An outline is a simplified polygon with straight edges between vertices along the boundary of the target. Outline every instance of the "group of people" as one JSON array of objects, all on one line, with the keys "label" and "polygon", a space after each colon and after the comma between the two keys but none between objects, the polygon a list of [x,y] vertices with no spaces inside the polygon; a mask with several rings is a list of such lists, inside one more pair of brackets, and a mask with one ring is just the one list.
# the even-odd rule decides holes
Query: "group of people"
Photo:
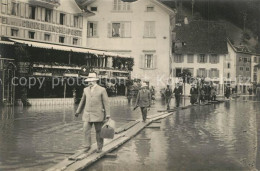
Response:
[{"label": "group of people", "polygon": [[176,85],[176,86],[173,91],[171,89],[169,85],[167,85],[167,88],[165,90],[164,95],[166,102],[167,106],[167,110],[171,109],[170,108],[170,104],[172,96],[173,98],[173,94],[174,94],[176,102],[176,107],[179,107],[182,93],[183,93],[182,88],[178,82]]}]

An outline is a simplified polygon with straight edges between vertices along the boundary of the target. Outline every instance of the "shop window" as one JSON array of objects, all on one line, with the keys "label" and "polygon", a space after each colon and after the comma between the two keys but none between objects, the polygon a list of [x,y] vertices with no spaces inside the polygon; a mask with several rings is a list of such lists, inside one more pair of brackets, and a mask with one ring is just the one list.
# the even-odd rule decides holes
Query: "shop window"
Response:
[{"label": "shop window", "polygon": [[64,36],[60,36],[59,39],[59,43],[65,43],[65,37]]},{"label": "shop window", "polygon": [[29,6],[29,18],[31,19],[35,19],[36,15],[36,7],[34,6]]},{"label": "shop window", "polygon": [[19,11],[19,4],[15,2],[12,2],[11,5],[11,15],[13,15],[17,16]]},{"label": "shop window", "polygon": [[78,39],[77,38],[73,38],[73,45],[78,45]]},{"label": "shop window", "polygon": [[17,29],[11,29],[11,36],[18,37],[18,34],[19,30]]},{"label": "shop window", "polygon": [[51,34],[44,34],[44,40],[46,41],[50,41],[51,36],[49,35]]},{"label": "shop window", "polygon": [[154,10],[154,6],[147,6],[146,9],[147,12],[153,12]]},{"label": "shop window", "polygon": [[189,54],[187,60],[188,58],[187,62],[188,60],[188,63],[194,63],[194,55],[193,54]]},{"label": "shop window", "polygon": [[35,32],[31,31],[29,31],[28,34],[30,39],[35,39]]},{"label": "shop window", "polygon": [[65,16],[67,16],[63,13],[60,13],[60,25],[65,25]]},{"label": "shop window", "polygon": [[74,27],[78,28],[79,26],[79,17],[78,16],[74,16]]},{"label": "shop window", "polygon": [[97,33],[97,22],[88,22],[88,37],[94,37],[98,36]]},{"label": "shop window", "polygon": [[145,21],[144,28],[145,26],[144,31],[144,37],[155,38],[156,37],[155,34],[155,21]]},{"label": "shop window", "polygon": [[47,22],[51,22],[52,10],[48,9],[46,9],[45,14],[45,21]]},{"label": "shop window", "polygon": [[91,7],[90,10],[94,12],[97,11],[97,7]]}]

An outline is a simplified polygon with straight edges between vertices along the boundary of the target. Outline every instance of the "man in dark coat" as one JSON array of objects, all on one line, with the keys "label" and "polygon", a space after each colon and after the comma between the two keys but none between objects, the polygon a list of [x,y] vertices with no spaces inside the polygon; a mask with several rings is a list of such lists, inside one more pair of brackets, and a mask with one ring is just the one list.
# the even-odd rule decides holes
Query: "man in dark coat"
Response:
[{"label": "man in dark coat", "polygon": [[147,110],[151,105],[151,94],[149,90],[147,90],[147,85],[146,83],[142,83],[141,90],[140,89],[137,96],[135,108],[138,107],[142,108],[141,109],[142,114],[143,122],[146,122],[147,114]]},{"label": "man in dark coat", "polygon": [[172,90],[171,90],[169,85],[167,85],[167,87],[165,91],[165,98],[167,106],[167,110],[171,109],[170,108],[170,104],[172,96]]},{"label": "man in dark coat", "polygon": [[195,89],[195,85],[193,83],[192,86],[190,90],[190,96],[191,94],[190,101],[190,102],[192,105],[196,102],[197,102],[198,91],[196,87]]},{"label": "man in dark coat", "polygon": [[182,93],[182,88],[179,84],[178,82],[176,86],[174,89],[173,93],[175,94],[176,106],[177,107],[179,107],[181,97]]}]

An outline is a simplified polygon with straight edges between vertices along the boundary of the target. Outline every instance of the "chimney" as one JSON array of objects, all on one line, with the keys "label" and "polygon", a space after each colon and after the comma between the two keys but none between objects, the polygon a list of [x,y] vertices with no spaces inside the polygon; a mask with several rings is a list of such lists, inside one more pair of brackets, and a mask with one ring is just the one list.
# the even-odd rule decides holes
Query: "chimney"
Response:
[{"label": "chimney", "polygon": [[184,23],[185,25],[189,24],[189,22],[187,16],[185,16],[184,19]]}]

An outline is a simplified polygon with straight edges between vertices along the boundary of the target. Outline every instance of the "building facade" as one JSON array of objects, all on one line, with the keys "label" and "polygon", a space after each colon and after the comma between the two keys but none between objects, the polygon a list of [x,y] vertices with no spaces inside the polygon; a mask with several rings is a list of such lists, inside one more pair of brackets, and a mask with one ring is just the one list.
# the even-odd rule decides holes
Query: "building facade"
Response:
[{"label": "building facade", "polygon": [[[223,94],[223,84],[224,82],[223,77],[226,75],[225,70],[226,61],[228,57],[228,52],[227,47],[225,30],[222,24],[220,23],[205,21],[193,21],[189,23],[186,17],[186,21],[182,23],[178,23],[175,29],[173,48],[173,53],[172,74],[173,80],[179,77],[185,69],[190,71],[192,78],[201,78],[209,80],[210,79],[217,85],[217,89],[219,94]],[[189,93],[187,90],[187,96]]]},{"label": "building facade", "polygon": [[162,77],[166,78],[169,77],[170,70],[171,44],[171,34],[174,24],[174,18],[175,12],[157,0],[144,0],[132,2],[130,3],[119,0],[107,0],[105,1],[99,0],[93,1],[83,1],[82,5],[88,10],[96,14],[88,18],[87,29],[87,47],[92,48],[102,48],[114,53],[133,56],[135,63],[132,75],[133,78],[140,78],[157,87],[157,77]]}]

